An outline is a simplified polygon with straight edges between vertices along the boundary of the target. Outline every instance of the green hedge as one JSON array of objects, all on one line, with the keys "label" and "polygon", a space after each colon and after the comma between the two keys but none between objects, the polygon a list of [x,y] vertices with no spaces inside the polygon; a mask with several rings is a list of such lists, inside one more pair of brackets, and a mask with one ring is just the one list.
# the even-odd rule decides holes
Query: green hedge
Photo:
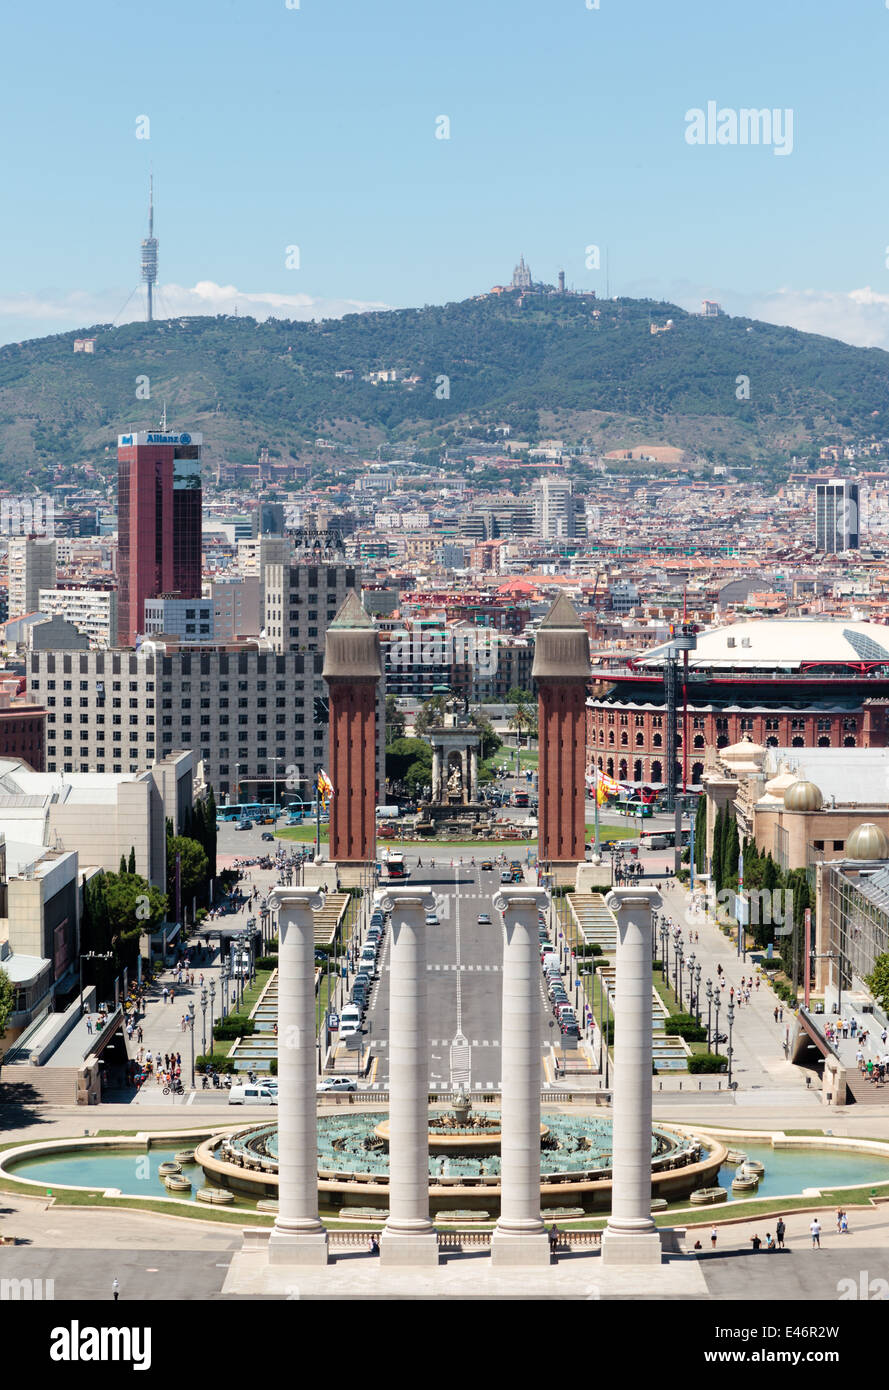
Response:
[{"label": "green hedge", "polygon": [[278,954],[262,956],[257,958],[255,963],[257,970],[273,970],[277,968],[279,963]]},{"label": "green hedge", "polygon": [[232,1074],[235,1070],[234,1061],[222,1053],[218,1054],[203,1054],[196,1058],[195,1065],[196,1071],[203,1072],[209,1066],[222,1073]]},{"label": "green hedge", "polygon": [[708,1053],[689,1056],[688,1063],[688,1072],[692,1074],[707,1073],[717,1073],[727,1070],[728,1062],[727,1058],[719,1054]]},{"label": "green hedge", "polygon": [[213,1034],[214,1040],[225,1041],[230,1041],[240,1037],[252,1035],[256,1030],[256,1025],[254,1021],[243,1016],[235,1015],[229,1015],[226,1019],[214,1023]]},{"label": "green hedge", "polygon": [[686,1014],[675,1014],[669,1016],[665,1022],[665,1031],[669,1034],[675,1034],[690,1042],[697,1042],[705,1040],[707,1036],[707,1029],[700,1025],[693,1016]]}]

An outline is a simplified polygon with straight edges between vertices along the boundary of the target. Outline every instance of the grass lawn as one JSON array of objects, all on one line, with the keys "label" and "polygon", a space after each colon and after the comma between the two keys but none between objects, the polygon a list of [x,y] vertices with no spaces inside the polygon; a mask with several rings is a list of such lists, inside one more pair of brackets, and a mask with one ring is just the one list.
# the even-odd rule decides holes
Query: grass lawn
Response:
[{"label": "grass lawn", "polygon": [[255,983],[246,988],[241,1002],[238,1007],[238,1013],[248,1014],[257,1002],[271,975],[271,970],[257,970]]},{"label": "grass lawn", "polygon": [[[315,843],[316,831],[314,822],[307,824],[279,829],[274,832],[276,839],[290,840],[300,843]],[[321,843],[327,843],[329,836],[329,825],[321,824]]]},{"label": "grass lawn", "polygon": [[[639,833],[633,824],[609,825],[602,824],[600,820],[600,841],[637,839]],[[592,844],[595,831],[594,822],[586,825],[587,838]]]},{"label": "grass lawn", "polygon": [[337,978],[336,974],[324,974],[321,979],[316,997],[316,1030],[319,1028],[327,1006],[329,997],[333,998],[336,990]]}]

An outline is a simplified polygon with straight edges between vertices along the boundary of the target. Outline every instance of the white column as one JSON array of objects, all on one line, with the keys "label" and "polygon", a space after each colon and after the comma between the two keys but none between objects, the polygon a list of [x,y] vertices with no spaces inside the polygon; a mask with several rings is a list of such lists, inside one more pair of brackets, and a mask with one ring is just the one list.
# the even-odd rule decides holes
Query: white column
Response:
[{"label": "white column", "polygon": [[439,803],[441,796],[441,751],[438,745],[433,743],[432,748],[432,800],[433,804]]},{"label": "white column", "polygon": [[616,962],[614,1029],[613,1175],[611,1212],[602,1242],[602,1261],[617,1264],[661,1264],[661,1240],[651,1214],[652,1077],[652,911],[662,902],[656,889],[636,887],[614,889],[604,900],[617,917],[618,935]]},{"label": "white column", "polygon": [[478,751],[475,747],[470,750],[470,800],[473,804],[478,801]]},{"label": "white column", "polygon": [[504,927],[501,1058],[502,1096],[501,1191],[501,1213],[492,1238],[492,1257],[495,1264],[550,1265],[548,1235],[541,1216],[540,1167],[542,1048],[541,975],[537,912],[548,907],[548,893],[538,888],[518,887],[502,889],[494,898],[494,908],[503,913]]},{"label": "white column", "polygon": [[391,912],[389,1055],[389,1216],[381,1236],[381,1262],[393,1265],[429,1266],[438,1264],[438,1240],[429,1215],[429,1127],[428,1094],[429,1047],[427,1013],[426,913],[434,908],[434,894],[416,887],[389,888],[381,901],[384,912]]},{"label": "white column", "polygon": [[312,888],[286,888],[278,886],[270,893],[270,906],[278,911],[279,949],[278,980],[278,1143],[279,1209],[269,1243],[269,1261],[276,1264],[326,1264],[328,1259],[327,1233],[318,1216],[318,1186],[315,1006],[314,981],[314,912],[323,906],[323,896]]}]

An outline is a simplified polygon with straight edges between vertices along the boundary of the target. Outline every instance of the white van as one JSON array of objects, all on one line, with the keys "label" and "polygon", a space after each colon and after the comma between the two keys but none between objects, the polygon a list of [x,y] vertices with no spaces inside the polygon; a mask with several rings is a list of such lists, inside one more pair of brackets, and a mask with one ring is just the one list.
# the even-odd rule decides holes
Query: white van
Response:
[{"label": "white van", "polygon": [[277,1104],[277,1087],[273,1089],[263,1084],[252,1085],[248,1084],[233,1085],[229,1093],[228,1104]]},{"label": "white van", "polygon": [[340,1018],[339,1031],[341,1036],[352,1032],[359,1031],[361,1027],[361,1011],[354,1005],[348,1005],[341,1011]]}]

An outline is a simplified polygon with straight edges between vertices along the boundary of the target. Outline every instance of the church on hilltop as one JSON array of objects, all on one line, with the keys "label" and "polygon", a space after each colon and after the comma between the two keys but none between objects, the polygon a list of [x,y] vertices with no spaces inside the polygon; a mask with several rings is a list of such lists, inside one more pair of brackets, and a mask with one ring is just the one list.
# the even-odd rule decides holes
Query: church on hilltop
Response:
[{"label": "church on hilltop", "polygon": [[532,289],[532,280],[530,267],[525,264],[523,254],[518,264],[514,269],[511,285],[511,289],[519,291],[526,291]]}]

